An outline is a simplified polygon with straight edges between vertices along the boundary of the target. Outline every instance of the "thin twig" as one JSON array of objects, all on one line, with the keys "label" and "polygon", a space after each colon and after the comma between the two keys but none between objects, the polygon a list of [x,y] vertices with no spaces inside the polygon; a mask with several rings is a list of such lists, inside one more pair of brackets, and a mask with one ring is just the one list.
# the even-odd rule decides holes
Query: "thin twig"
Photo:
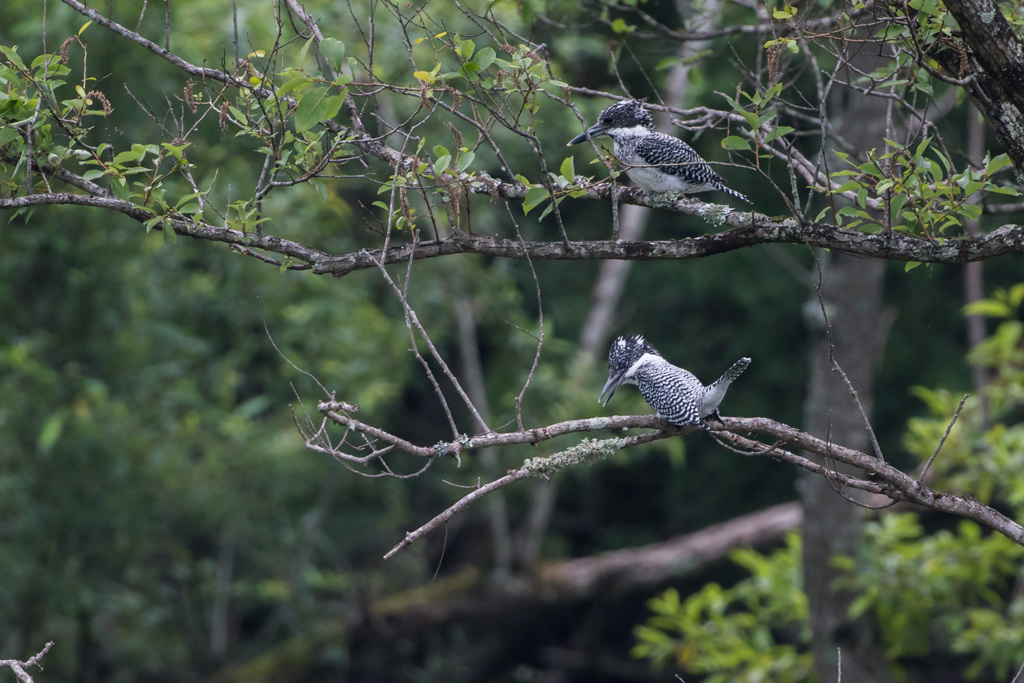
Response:
[{"label": "thin twig", "polygon": [[[858,392],[854,388],[846,373],[840,366],[833,355],[830,358],[834,369],[839,373],[848,389],[861,417],[862,421],[869,436],[874,452],[878,458],[884,462],[885,459],[870,421],[859,398]],[[831,328],[829,328],[829,335],[831,338]]]},{"label": "thin twig", "polygon": [[1010,683],[1024,683],[1024,661],[1021,666],[1018,670],[1015,676]]},{"label": "thin twig", "polygon": [[829,348],[828,357],[835,371],[839,373],[857,408],[869,437],[876,457],[885,463],[885,459],[872,426],[857,392],[849,378],[838,362],[835,357],[835,345],[831,323],[827,313],[827,309],[822,292],[822,282],[823,276],[818,255],[813,254],[818,277],[814,287],[817,297],[822,317],[824,321]]},{"label": "thin twig", "polygon": [[[435,360],[483,431],[488,432],[492,431],[488,426],[452,371],[439,353],[426,330],[420,322],[414,309],[410,306],[406,294],[399,288],[385,268],[383,263],[379,262],[377,264],[385,280],[397,294],[405,312],[409,323],[415,327],[426,344],[432,356]],[[457,435],[458,431],[452,421],[453,432]],[[409,261],[411,267],[412,254]]]},{"label": "thin twig", "polygon": [[477,489],[461,499],[431,520],[414,531],[407,533],[401,542],[384,555],[382,559],[389,559],[427,533],[473,503],[489,493],[521,479],[525,479],[531,475],[520,470],[516,470],[488,484]]},{"label": "thin twig", "polygon": [[[539,363],[544,341],[544,327],[543,310],[541,289],[538,277],[532,261],[527,252],[526,260],[534,282],[538,308],[538,317],[539,331],[536,338],[537,342],[535,355],[527,378],[520,392],[515,399],[517,424],[519,429],[523,431],[522,408],[522,402],[528,388],[532,382]],[[516,234],[522,243],[523,238],[516,223]]]},{"label": "thin twig", "polygon": [[298,366],[287,357],[281,350],[276,343],[269,330],[265,315],[261,312],[261,316],[264,327],[265,333],[267,337],[274,349],[283,360],[294,369],[304,375],[311,379],[319,386],[326,396],[333,397],[332,393],[310,372],[303,369]]},{"label": "thin twig", "polygon": [[957,420],[969,394],[964,394],[947,427],[944,433],[934,451],[922,469],[921,473],[917,479],[918,483],[922,482],[926,474],[945,442],[950,433],[953,426]]}]

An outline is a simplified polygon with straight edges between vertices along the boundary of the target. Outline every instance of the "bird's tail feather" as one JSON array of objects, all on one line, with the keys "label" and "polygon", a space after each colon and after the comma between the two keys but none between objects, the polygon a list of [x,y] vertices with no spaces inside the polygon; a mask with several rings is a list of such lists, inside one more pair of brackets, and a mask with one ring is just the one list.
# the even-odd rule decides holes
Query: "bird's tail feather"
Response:
[{"label": "bird's tail feather", "polygon": [[748,199],[744,194],[722,185],[718,189],[727,194],[748,203],[752,204],[751,200]]},{"label": "bird's tail feather", "polygon": [[734,381],[738,376],[744,372],[751,362],[750,358],[744,357],[734,363],[714,384],[728,384]]}]

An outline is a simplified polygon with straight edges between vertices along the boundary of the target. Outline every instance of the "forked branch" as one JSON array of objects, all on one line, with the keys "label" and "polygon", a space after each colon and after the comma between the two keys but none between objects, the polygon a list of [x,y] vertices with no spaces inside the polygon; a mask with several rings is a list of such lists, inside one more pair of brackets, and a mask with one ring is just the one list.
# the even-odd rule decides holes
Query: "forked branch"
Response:
[{"label": "forked branch", "polygon": [[[345,428],[348,435],[360,435],[359,447],[386,448],[389,455],[397,451],[432,462],[439,456],[459,457],[476,450],[498,445],[536,444],[572,434],[587,434],[598,431],[640,428],[651,430],[638,435],[600,440],[589,439],[546,458],[532,458],[506,475],[471,492],[420,528],[407,534],[404,540],[389,553],[389,557],[492,491],[528,477],[549,476],[563,468],[597,460],[615,451],[653,441],[702,432],[698,426],[676,427],[652,415],[599,417],[567,421],[532,429],[481,434],[429,446],[416,444],[356,419],[354,405],[328,400],[319,404],[318,409],[329,420]],[[767,418],[724,417],[721,424],[710,423],[710,433],[715,439],[748,456],[762,456],[796,465],[845,487],[857,489],[973,520],[1002,534],[1024,546],[1024,527],[992,508],[968,496],[958,496],[937,490],[872,455],[836,444]],[[315,449],[351,463],[355,459],[344,440],[337,449]],[[839,472],[830,463],[852,465],[864,474],[856,475]],[[824,465],[796,452],[801,451],[822,456]],[[363,456],[360,465],[370,466],[374,461]]]},{"label": "forked branch", "polygon": [[32,683],[33,679],[27,670],[36,667],[42,668],[39,662],[47,653],[55,643],[51,641],[46,643],[42,650],[29,659],[24,661],[11,659],[4,660],[0,660],[0,667],[9,667],[21,683]]}]

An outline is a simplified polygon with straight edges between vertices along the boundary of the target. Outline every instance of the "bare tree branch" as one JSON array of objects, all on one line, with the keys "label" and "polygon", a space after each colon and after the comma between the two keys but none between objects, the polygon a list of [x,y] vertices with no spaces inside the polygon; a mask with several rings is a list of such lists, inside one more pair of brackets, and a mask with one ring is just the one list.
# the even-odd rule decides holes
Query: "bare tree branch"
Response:
[{"label": "bare tree branch", "polygon": [[[966,236],[936,241],[898,232],[873,234],[820,223],[801,225],[794,219],[774,219],[755,212],[738,212],[718,206],[725,211],[720,224],[733,228],[724,232],[670,241],[619,242],[609,241],[538,242],[465,233],[457,233],[442,239],[390,247],[387,251],[369,250],[332,255],[300,243],[266,234],[248,233],[203,223],[194,224],[174,219],[165,220],[178,235],[229,244],[254,257],[262,250],[283,255],[301,262],[287,267],[340,277],[355,271],[401,262],[464,253],[519,259],[527,257],[536,260],[681,260],[700,258],[763,244],[800,244],[835,250],[857,256],[911,262],[959,264],[1024,252],[1024,226],[1010,224],[976,237]],[[0,199],[0,210],[45,205],[77,205],[111,209],[143,223],[157,215],[128,202],[114,198],[66,193],[43,193]],[[679,199],[674,208],[689,215],[705,215],[710,205],[691,199]],[[646,205],[636,189],[627,189],[618,201]],[[604,198],[610,191],[610,184],[600,184],[591,188],[597,197]],[[279,266],[283,263],[272,259],[267,262]]]},{"label": "bare tree branch", "polygon": [[29,659],[24,661],[10,659],[4,660],[0,660],[0,667],[10,667],[20,682],[24,683],[32,683],[33,679],[26,670],[36,666],[42,669],[39,663],[41,659],[50,649],[54,644],[53,640],[46,643],[43,649],[35,655]]},{"label": "bare tree branch", "polygon": [[[933,489],[874,456],[833,443],[767,418],[746,418],[724,417],[721,426],[710,424],[713,435],[752,455],[761,455],[796,465],[849,487],[886,496],[895,501],[904,501],[977,521],[1024,546],[1024,527],[990,507],[968,496],[958,496]],[[429,446],[420,446],[355,419],[344,410],[353,411],[351,405],[335,402],[321,402],[317,407],[326,417],[348,429],[386,443],[410,455],[427,458],[448,455],[458,457],[463,453],[495,445],[536,444],[562,436],[609,429],[646,428],[655,430],[641,435],[601,441],[587,441],[549,457],[528,459],[521,468],[473,492],[419,529],[407,535],[406,540],[389,553],[389,557],[490,491],[531,476],[547,476],[566,467],[597,460],[614,451],[661,439],[703,431],[699,426],[676,427],[654,416],[617,416],[568,421],[533,429],[510,432],[492,432]],[[829,466],[792,452],[782,446],[823,456],[826,462],[837,461],[854,467],[865,473],[863,478],[839,472]],[[771,438],[772,443],[768,444],[742,436],[742,432]]]}]

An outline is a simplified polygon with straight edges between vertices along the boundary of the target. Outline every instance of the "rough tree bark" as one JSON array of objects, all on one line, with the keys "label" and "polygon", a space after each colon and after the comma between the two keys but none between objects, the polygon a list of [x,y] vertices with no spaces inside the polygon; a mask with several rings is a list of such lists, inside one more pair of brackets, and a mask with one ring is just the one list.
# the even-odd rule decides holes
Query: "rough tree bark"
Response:
[{"label": "rough tree bark", "polygon": [[945,5],[960,26],[963,39],[967,46],[966,55],[955,49],[945,49],[938,52],[940,61],[948,72],[959,78],[967,78],[966,89],[993,129],[1019,173],[1024,174],[1024,107],[1024,40],[1017,36],[993,0],[946,0]]}]

